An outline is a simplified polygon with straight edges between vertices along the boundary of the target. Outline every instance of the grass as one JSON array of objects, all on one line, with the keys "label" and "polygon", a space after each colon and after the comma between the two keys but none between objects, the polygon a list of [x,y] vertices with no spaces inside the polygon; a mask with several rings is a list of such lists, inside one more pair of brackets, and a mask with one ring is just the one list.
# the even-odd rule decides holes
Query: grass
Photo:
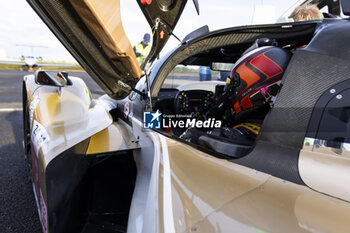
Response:
[{"label": "grass", "polygon": [[[43,70],[58,71],[63,71],[80,72],[84,72],[84,69],[77,64],[76,66],[70,67],[64,67],[56,66],[58,67],[53,66],[47,67],[44,66],[44,63],[40,63],[40,65],[42,65],[41,69]],[[0,64],[0,70],[20,70],[22,66],[20,65],[16,65]]]}]

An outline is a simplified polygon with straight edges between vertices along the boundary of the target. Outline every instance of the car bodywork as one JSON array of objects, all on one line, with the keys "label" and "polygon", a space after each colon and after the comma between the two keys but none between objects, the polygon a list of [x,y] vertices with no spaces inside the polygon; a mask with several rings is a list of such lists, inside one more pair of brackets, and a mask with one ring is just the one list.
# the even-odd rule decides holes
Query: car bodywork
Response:
[{"label": "car bodywork", "polygon": [[[108,95],[93,100],[83,80],[62,74],[60,79],[41,71],[24,77],[23,89],[24,133],[26,155],[31,169],[34,191],[44,232],[331,232],[347,232],[350,227],[350,192],[347,182],[349,178],[347,112],[349,46],[346,42],[350,37],[350,22],[345,19],[328,19],[309,22],[237,27],[204,33],[185,39],[181,45],[155,63],[143,76],[121,25],[118,0],[95,1],[36,1],[28,1],[91,76]],[[297,46],[308,44],[306,48],[295,51],[283,79],[283,87],[273,107],[264,121],[261,132],[248,154],[242,156],[228,155],[186,142],[164,131],[143,129],[143,111],[162,109],[160,103],[174,100],[174,96],[161,89],[162,84],[171,70],[178,64],[192,64],[209,65],[212,61],[225,62],[237,59],[257,38],[268,37],[278,40],[281,46]],[[148,5],[139,4],[151,27],[157,25],[152,49],[144,68],[154,61],[170,35],[187,1],[154,1]],[[213,141],[218,145],[234,149],[241,145],[223,144],[219,141]],[[227,58],[217,53],[223,47],[231,55]],[[42,78],[55,85],[43,84]]]}]

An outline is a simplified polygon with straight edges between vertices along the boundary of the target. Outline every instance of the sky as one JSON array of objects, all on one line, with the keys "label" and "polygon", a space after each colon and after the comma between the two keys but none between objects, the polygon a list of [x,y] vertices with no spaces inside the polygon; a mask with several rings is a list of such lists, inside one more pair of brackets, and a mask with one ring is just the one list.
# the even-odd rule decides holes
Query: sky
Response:
[{"label": "sky", "polygon": [[[13,58],[18,58],[22,55],[29,56],[42,56],[44,60],[51,61],[59,61],[74,62],[74,59],[36,14],[25,0],[0,0],[0,59]],[[187,4],[181,17],[173,33],[181,39],[194,30],[204,25],[208,25],[211,31],[223,28],[251,24],[257,20],[261,20],[273,23],[284,12],[294,4],[297,0],[216,0],[198,0],[200,8],[200,15],[197,14],[192,0],[188,0]],[[137,0],[121,0],[121,8],[122,20],[125,31],[132,45],[137,42],[141,41],[145,32],[150,32],[150,28],[137,4]],[[176,46],[179,42],[175,39],[171,38],[163,50],[163,54]],[[263,10],[264,14],[256,14],[262,11]],[[260,15],[260,19],[255,18]],[[28,47],[28,45],[37,47]]]}]

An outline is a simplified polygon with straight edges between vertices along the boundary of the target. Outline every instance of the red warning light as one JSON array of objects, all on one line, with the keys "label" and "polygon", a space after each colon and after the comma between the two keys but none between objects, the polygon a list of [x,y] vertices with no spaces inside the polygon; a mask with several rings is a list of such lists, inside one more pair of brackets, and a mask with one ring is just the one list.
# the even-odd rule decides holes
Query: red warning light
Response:
[{"label": "red warning light", "polygon": [[144,5],[150,5],[152,2],[152,0],[141,0],[141,4]]}]

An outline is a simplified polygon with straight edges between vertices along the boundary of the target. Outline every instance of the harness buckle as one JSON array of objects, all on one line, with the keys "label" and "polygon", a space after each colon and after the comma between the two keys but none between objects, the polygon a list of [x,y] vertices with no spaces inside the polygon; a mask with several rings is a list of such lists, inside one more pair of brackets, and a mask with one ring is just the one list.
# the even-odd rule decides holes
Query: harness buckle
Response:
[{"label": "harness buckle", "polygon": [[260,92],[260,93],[263,97],[267,103],[272,103],[272,95],[268,92],[268,88],[261,88],[259,92]]}]

